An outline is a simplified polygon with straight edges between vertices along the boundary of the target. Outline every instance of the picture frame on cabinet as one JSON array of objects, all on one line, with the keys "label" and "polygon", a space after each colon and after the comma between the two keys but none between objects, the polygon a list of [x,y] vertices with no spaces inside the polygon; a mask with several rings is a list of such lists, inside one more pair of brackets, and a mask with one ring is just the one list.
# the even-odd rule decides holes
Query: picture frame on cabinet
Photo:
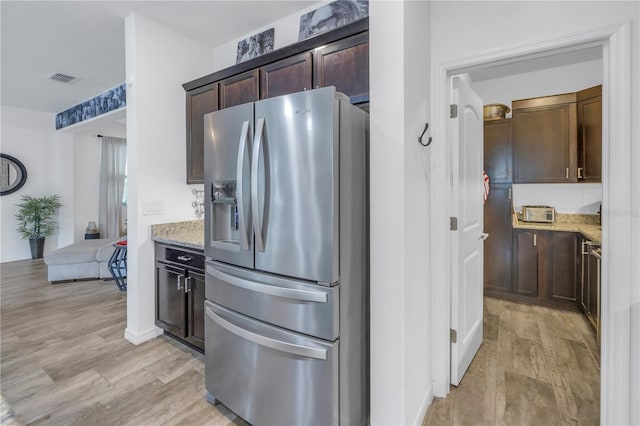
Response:
[{"label": "picture frame on cabinet", "polygon": [[274,41],[274,27],[257,34],[253,35],[238,42],[236,58],[236,64],[237,64],[273,51]]},{"label": "picture frame on cabinet", "polygon": [[310,37],[333,30],[361,19],[368,16],[368,0],[338,0],[300,16],[300,21],[298,41],[302,41]]}]

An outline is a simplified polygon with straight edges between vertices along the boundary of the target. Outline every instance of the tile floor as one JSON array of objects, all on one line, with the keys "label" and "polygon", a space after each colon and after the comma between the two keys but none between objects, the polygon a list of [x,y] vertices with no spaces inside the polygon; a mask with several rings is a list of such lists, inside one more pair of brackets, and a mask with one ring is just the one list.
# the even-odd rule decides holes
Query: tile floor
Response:
[{"label": "tile floor", "polygon": [[600,358],[594,330],[584,315],[544,307],[521,304],[494,298],[484,298],[484,342],[458,387],[452,387],[447,399],[435,398],[422,425],[599,425],[600,373]]}]

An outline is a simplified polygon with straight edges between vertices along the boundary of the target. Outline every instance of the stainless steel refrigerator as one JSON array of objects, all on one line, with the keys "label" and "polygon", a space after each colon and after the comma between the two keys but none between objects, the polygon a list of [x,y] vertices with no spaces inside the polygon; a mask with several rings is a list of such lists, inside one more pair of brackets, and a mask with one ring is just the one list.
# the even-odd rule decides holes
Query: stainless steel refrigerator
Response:
[{"label": "stainless steel refrigerator", "polygon": [[369,423],[368,160],[368,113],[350,104],[333,86],[263,100],[226,109],[205,115],[205,190],[209,199],[205,206],[206,297],[205,306],[205,368],[207,399],[212,403],[220,402],[248,422],[258,425],[359,425]]}]

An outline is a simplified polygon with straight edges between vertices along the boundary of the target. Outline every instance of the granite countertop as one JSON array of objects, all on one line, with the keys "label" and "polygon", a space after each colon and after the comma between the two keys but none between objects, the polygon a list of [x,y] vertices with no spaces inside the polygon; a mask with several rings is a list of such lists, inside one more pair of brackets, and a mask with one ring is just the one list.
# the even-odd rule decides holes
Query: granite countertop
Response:
[{"label": "granite countertop", "polygon": [[550,231],[575,232],[580,233],[589,239],[601,245],[602,236],[601,227],[599,223],[599,215],[567,214],[556,214],[556,222],[552,223],[542,223],[522,222],[520,214],[513,214],[513,229],[534,229]]},{"label": "granite countertop", "polygon": [[176,245],[188,248],[204,250],[204,220],[193,220],[189,221],[152,225],[152,232],[151,239],[157,242]]}]

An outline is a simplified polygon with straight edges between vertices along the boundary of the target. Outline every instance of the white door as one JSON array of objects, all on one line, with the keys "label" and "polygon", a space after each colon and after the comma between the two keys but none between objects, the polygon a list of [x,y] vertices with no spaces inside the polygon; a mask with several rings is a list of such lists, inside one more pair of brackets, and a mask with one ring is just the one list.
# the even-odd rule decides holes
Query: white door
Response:
[{"label": "white door", "polygon": [[451,240],[451,326],[452,330],[451,349],[451,383],[457,387],[460,382],[482,342],[483,328],[483,241],[486,237],[483,231],[483,182],[482,178],[483,150],[483,102],[476,93],[472,91],[463,76],[454,76],[451,80],[452,93],[451,104],[457,106],[457,114],[452,114],[451,123],[452,171],[451,217],[457,218],[457,230],[453,230],[456,224],[452,223]]}]

